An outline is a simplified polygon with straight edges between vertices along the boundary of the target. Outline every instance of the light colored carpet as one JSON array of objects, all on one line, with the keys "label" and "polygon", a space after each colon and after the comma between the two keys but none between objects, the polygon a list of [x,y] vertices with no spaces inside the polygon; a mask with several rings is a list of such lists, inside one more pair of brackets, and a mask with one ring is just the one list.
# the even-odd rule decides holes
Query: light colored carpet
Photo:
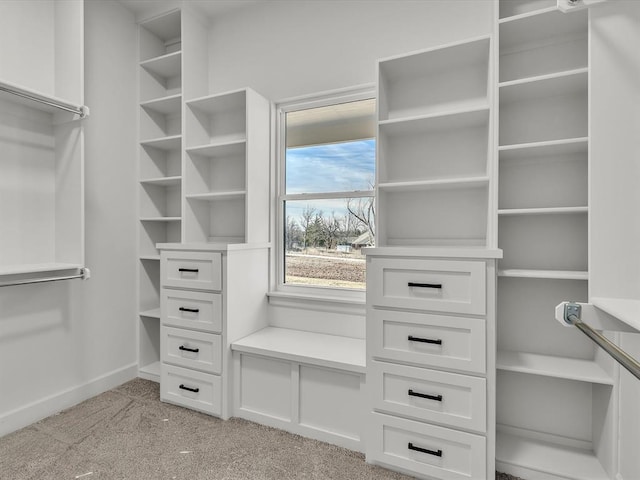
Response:
[{"label": "light colored carpet", "polygon": [[[19,431],[0,438],[0,479],[15,480],[63,480],[67,479],[98,480],[158,480],[162,479],[179,480],[295,480],[299,479],[330,480],[346,479],[351,480],[406,479],[410,477],[366,464],[362,454],[239,419],[226,421],[160,402],[157,383],[137,379]],[[518,480],[508,475],[497,474],[496,480]]]}]

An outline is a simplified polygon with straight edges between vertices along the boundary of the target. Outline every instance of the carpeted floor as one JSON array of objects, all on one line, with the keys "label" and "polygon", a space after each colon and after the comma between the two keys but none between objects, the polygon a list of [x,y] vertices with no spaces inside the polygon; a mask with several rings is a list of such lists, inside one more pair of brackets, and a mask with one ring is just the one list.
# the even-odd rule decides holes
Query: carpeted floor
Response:
[{"label": "carpeted floor", "polygon": [[[160,402],[157,383],[136,379],[84,402],[74,407],[0,439],[0,480],[64,480],[68,479],[99,480],[142,480],[181,479],[232,480],[338,479],[359,480],[406,479],[410,477],[366,464],[362,454],[239,419],[232,419],[225,422],[210,416]],[[510,475],[496,474],[496,480],[518,480]]]}]

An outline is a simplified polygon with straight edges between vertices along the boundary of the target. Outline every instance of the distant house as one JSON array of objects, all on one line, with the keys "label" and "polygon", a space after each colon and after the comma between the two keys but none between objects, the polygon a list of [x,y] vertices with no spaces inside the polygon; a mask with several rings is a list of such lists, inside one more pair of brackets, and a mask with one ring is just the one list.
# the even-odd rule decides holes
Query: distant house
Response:
[{"label": "distant house", "polygon": [[365,232],[356,238],[351,241],[351,247],[355,249],[360,249],[363,247],[372,246],[374,245],[374,241],[373,237],[369,231]]}]

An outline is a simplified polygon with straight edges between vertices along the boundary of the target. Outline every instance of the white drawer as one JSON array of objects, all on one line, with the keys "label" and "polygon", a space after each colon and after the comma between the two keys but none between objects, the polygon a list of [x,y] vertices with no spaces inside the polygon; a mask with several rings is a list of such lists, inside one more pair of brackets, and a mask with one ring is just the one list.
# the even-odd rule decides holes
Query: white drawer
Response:
[{"label": "white drawer", "polygon": [[222,399],[221,382],[221,378],[215,375],[207,374],[173,366],[161,364],[161,377],[160,388],[161,400],[190,408],[212,414],[217,415],[221,415],[221,403]]},{"label": "white drawer", "polygon": [[471,430],[481,433],[486,433],[486,379],[426,369],[372,361],[367,379],[371,384],[374,408],[385,411],[443,425]]},{"label": "white drawer", "polygon": [[199,252],[167,251],[165,250],[161,252],[161,276],[162,286],[206,290],[220,291],[222,288],[222,255],[217,252]]},{"label": "white drawer", "polygon": [[201,370],[206,372],[219,374],[221,370],[222,355],[221,350],[221,336],[219,335],[162,326],[161,329],[161,359],[163,363],[168,363],[189,368]]},{"label": "white drawer", "polygon": [[371,446],[367,451],[368,462],[381,463],[398,467],[431,478],[453,480],[486,479],[486,437],[375,413],[371,415],[373,435]]},{"label": "white drawer", "polygon": [[485,263],[481,261],[471,261],[394,258],[370,258],[367,267],[367,299],[371,305],[443,312],[484,315],[486,310],[485,275]]},{"label": "white drawer", "polygon": [[164,289],[163,287],[161,301],[162,324],[172,326],[197,329],[216,333],[220,333],[222,329],[222,295],[218,293]]},{"label": "white drawer", "polygon": [[470,318],[429,314],[403,312],[369,308],[367,316],[367,348],[370,356],[377,358],[412,363],[423,366],[429,366],[478,373],[486,373],[486,343],[485,320],[480,318]]}]

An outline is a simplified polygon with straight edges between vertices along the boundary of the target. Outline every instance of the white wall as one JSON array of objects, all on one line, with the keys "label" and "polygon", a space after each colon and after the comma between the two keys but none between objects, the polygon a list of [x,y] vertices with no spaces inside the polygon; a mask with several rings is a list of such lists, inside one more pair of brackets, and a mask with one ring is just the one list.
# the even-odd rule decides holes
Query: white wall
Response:
[{"label": "white wall", "polygon": [[[230,12],[214,19],[209,42],[210,62],[209,93],[217,93],[248,86],[275,102],[294,97],[364,84],[373,84],[376,80],[376,60],[383,58],[491,33],[493,26],[493,0],[367,1],[272,1]],[[270,321],[272,325],[359,337],[364,338],[364,307],[345,307],[340,304],[328,305],[299,302],[278,300],[270,309]]]},{"label": "white wall", "polygon": [[375,63],[377,59],[490,33],[492,29],[493,0],[400,0],[352,1],[348,0],[318,1],[272,0],[249,8],[230,12],[214,20],[210,38],[210,93],[223,92],[248,85],[274,101],[296,96],[368,83],[375,82]]},{"label": "white wall", "polygon": [[[85,189],[86,193],[86,265],[91,269],[92,279],[83,282],[78,280],[0,289],[0,435],[2,435],[136,376],[135,235],[136,79],[135,61],[136,30],[133,15],[115,2],[91,1],[85,5],[85,102],[91,109],[91,115],[86,121]],[[18,28],[35,33],[27,19],[21,19]]]}]

